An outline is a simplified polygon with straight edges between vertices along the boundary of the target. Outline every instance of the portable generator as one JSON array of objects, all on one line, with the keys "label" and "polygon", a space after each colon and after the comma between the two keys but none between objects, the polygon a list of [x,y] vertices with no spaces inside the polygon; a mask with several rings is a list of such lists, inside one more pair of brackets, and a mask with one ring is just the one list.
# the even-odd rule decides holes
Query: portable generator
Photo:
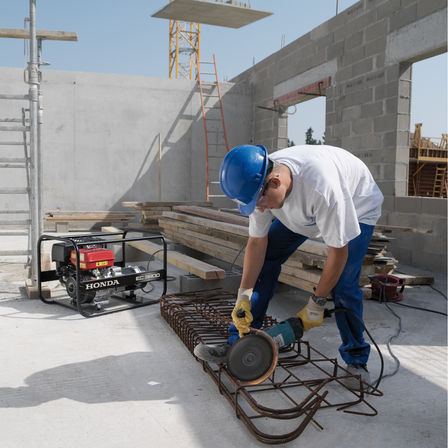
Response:
[{"label": "portable generator", "polygon": [[[117,309],[112,312],[137,306],[145,306],[159,301],[147,298],[147,293],[144,289],[149,283],[158,280],[163,281],[163,291],[161,295],[166,294],[166,244],[162,234],[130,238],[126,237],[130,229],[124,232],[57,237],[48,235],[42,235],[39,240],[38,248],[39,266],[38,284],[40,297],[45,303],[57,303],[68,305],[62,300],[57,301],[44,299],[41,293],[41,283],[53,280],[58,280],[64,285],[69,298],[68,306],[76,309],[87,318],[96,313],[87,310],[93,307],[98,312],[105,313],[104,306],[110,303],[112,298],[126,301],[131,305]],[[163,269],[152,270],[142,265],[126,263],[126,243],[133,241],[148,240],[157,239],[163,241]],[[41,271],[40,257],[41,243],[46,240],[60,240],[52,245],[51,252],[51,261],[55,263],[56,269],[51,271]],[[120,244],[122,252],[122,260],[116,260],[113,248],[114,244]],[[136,296],[136,290],[141,290],[144,294]],[[118,234],[120,238],[110,238]]]}]

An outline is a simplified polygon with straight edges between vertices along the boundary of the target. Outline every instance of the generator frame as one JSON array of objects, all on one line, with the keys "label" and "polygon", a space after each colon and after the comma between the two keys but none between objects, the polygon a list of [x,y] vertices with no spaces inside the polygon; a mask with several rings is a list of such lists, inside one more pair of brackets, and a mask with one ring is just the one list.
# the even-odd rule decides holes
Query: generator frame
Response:
[{"label": "generator frame", "polygon": [[[122,248],[122,260],[113,265],[125,268],[126,262],[126,243],[138,241],[157,240],[161,240],[163,247],[163,268],[156,270],[143,273],[128,274],[113,278],[115,279],[119,278],[129,283],[139,275],[154,274],[157,278],[146,280],[144,282],[163,281],[163,289],[161,297],[166,294],[167,288],[167,245],[163,235],[142,229],[134,229],[130,228],[123,231],[108,233],[103,232],[60,236],[42,234],[38,240],[37,247],[37,280],[38,292],[40,300],[47,304],[57,304],[78,311],[82,316],[87,318],[114,313],[130,309],[151,305],[158,303],[160,299],[150,300],[143,302],[138,302],[128,297],[113,297],[129,303],[129,305],[111,309],[105,309],[88,312],[81,302],[81,287],[84,285],[94,281],[82,281],[80,275],[82,271],[80,267],[80,248],[93,244],[121,244]],[[76,304],[66,303],[59,300],[50,300],[42,296],[42,283],[60,279],[55,270],[42,271],[41,250],[42,242],[52,240],[70,243],[73,247],[76,254]],[[133,237],[127,237],[128,232],[151,233],[149,236]],[[86,237],[86,240],[81,242],[75,240]],[[89,240],[97,237],[101,237],[101,241],[95,240]],[[115,236],[121,236],[121,238],[109,238]],[[100,290],[107,289],[109,287],[104,287]]]}]

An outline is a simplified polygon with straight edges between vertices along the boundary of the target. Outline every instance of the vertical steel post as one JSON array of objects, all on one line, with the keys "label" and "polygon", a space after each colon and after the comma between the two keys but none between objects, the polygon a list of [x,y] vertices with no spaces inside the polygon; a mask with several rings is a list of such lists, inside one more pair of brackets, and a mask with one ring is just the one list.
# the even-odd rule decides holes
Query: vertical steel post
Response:
[{"label": "vertical steel post", "polygon": [[35,286],[37,281],[38,264],[37,255],[37,243],[42,230],[42,225],[40,211],[39,170],[40,165],[38,121],[39,107],[39,77],[37,59],[36,20],[36,0],[30,0],[29,4],[30,12],[30,60],[28,64],[28,70],[29,74],[28,78],[29,88],[30,112],[30,136],[31,168],[31,237],[32,259],[32,268],[31,275],[32,285]]}]

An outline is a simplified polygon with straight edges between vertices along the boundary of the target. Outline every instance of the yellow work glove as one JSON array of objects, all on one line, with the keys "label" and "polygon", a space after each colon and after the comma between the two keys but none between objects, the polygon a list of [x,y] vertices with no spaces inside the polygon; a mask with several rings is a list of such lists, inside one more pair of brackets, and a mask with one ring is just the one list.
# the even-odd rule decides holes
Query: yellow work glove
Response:
[{"label": "yellow work glove", "polygon": [[[300,312],[296,314],[296,317],[300,319],[303,325],[304,331],[307,331],[314,327],[320,326],[323,321],[325,305],[318,305],[314,300],[312,295],[309,299],[308,303]],[[320,298],[318,299],[325,303],[325,299]]]},{"label": "yellow work glove", "polygon": [[[250,298],[252,294],[253,289],[239,288],[238,292],[237,299],[234,309],[232,313],[232,319],[234,324],[239,332],[239,336],[242,337],[250,331],[250,325],[253,321],[253,317],[251,313],[251,305]],[[238,317],[238,312],[242,313],[244,310],[244,317]]]}]

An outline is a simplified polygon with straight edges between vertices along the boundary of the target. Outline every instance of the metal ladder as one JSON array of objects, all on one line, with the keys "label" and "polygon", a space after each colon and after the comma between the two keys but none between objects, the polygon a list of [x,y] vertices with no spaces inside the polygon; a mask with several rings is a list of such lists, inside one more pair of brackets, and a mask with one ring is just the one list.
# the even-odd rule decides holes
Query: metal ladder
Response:
[{"label": "metal ladder", "polygon": [[[211,199],[215,202],[221,198],[227,198],[222,192],[219,183],[219,170],[222,159],[229,150],[229,146],[226,132],[222,102],[216,63],[215,55],[213,55],[213,62],[197,61],[198,70],[197,77],[200,91],[203,121],[204,125],[206,153],[206,197],[207,201]],[[213,80],[204,82],[203,77],[211,76]],[[203,65],[209,68],[205,71],[201,70]],[[217,117],[216,111],[220,112]]]},{"label": "metal ladder", "polygon": [[[28,268],[31,262],[31,211],[32,207],[31,180],[30,132],[29,108],[21,107],[18,112],[22,117],[8,118],[0,117],[0,174],[0,180],[0,200],[2,204],[0,211],[0,237],[9,236],[27,236],[27,250],[0,250],[0,256],[4,257],[15,256],[28,256],[27,263]],[[6,195],[17,195],[19,200],[13,201],[23,208],[25,201],[20,201],[20,196],[27,196],[28,209],[22,208],[12,208],[4,206],[7,200]],[[21,174],[26,185],[13,187],[5,185],[12,176],[10,169],[24,171],[13,178],[18,178]],[[29,95],[0,94],[0,101],[16,100],[29,102]],[[16,151],[22,147],[23,154],[17,155]],[[19,139],[15,138],[18,133]]]}]

